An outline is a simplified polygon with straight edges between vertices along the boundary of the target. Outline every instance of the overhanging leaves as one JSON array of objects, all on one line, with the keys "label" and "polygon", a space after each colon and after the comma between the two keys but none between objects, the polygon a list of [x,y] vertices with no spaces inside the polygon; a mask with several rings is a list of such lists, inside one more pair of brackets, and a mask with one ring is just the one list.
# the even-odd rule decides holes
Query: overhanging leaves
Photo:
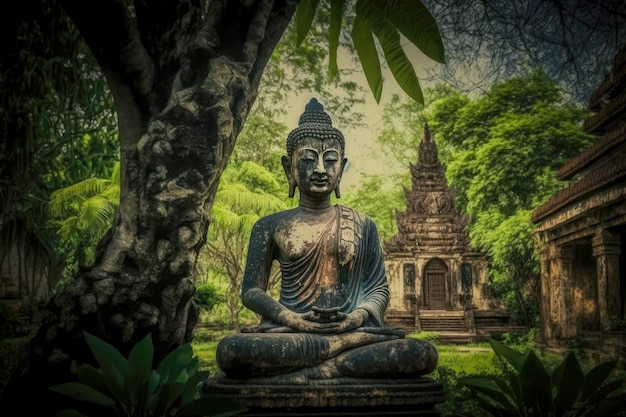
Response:
[{"label": "overhanging leaves", "polygon": [[[423,94],[411,60],[407,56],[401,44],[401,34],[427,56],[440,63],[445,63],[443,43],[436,22],[425,6],[418,0],[359,0],[356,4],[351,32],[352,40],[360,60],[365,76],[376,101],[380,101],[382,86],[382,75],[378,52],[373,36],[377,38],[391,72],[401,88],[412,98],[423,105],[424,101]],[[330,0],[329,42],[329,74],[332,79],[338,72],[337,63],[337,53],[342,17],[346,4],[344,0]],[[299,3],[296,16],[298,45],[303,41],[313,21],[318,1],[304,0]]]},{"label": "overhanging leaves", "polygon": [[371,30],[367,22],[361,17],[357,15],[354,21],[352,32],[352,38],[368,83],[377,103],[381,102],[380,101],[382,90],[382,73],[378,57],[378,53],[372,35]]},{"label": "overhanging leaves", "polygon": [[309,30],[315,15],[315,11],[317,7],[318,0],[301,0],[299,3],[296,14],[297,32],[297,45],[301,44]]},{"label": "overhanging leaves", "polygon": [[386,18],[384,13],[373,7],[370,2],[361,1],[357,6],[357,13],[365,19],[372,31],[376,36],[381,45],[387,62],[391,71],[401,88],[412,98],[420,103],[424,102],[422,91],[412,65],[400,43],[400,35],[397,28]]},{"label": "overhanging leaves", "polygon": [[330,24],[329,33],[329,75],[331,79],[336,76],[338,72],[337,59],[337,52],[339,41],[339,37],[341,29],[342,18],[345,0],[331,0]]},{"label": "overhanging leaves", "polygon": [[419,0],[397,0],[393,1],[377,0],[372,0],[368,1],[360,1],[374,10],[374,12],[382,15],[389,22],[396,27],[398,31],[430,58],[440,63],[445,63],[444,49],[443,44],[439,30],[435,20],[426,7]]}]

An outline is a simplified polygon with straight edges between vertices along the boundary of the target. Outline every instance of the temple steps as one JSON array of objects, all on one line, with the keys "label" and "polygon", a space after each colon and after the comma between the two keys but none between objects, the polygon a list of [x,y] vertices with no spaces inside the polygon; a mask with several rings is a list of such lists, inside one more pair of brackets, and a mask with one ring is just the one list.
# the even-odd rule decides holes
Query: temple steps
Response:
[{"label": "temple steps", "polygon": [[419,315],[420,326],[422,331],[433,331],[441,333],[448,333],[452,332],[457,333],[470,333],[463,311],[431,310],[420,310]]}]

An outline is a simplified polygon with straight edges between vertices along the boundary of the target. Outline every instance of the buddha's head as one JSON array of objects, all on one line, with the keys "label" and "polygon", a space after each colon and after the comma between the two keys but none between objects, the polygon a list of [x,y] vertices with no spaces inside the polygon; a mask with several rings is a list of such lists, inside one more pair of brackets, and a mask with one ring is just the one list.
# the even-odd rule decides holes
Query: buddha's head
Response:
[{"label": "buddha's head", "polygon": [[332,126],[331,118],[324,110],[323,106],[314,97],[305,107],[305,111],[300,117],[298,126],[288,134],[286,142],[287,155],[282,157],[282,162],[289,184],[289,196],[294,197],[296,187],[303,193],[322,196],[329,195],[334,191],[337,197],[340,197],[339,185],[347,159],[345,157],[345,140],[343,134],[337,129]]}]

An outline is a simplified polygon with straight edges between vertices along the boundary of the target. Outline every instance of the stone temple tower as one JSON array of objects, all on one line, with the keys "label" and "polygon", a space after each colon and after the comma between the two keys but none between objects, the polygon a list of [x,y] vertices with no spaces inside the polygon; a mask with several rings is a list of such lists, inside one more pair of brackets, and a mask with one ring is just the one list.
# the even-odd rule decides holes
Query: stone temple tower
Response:
[{"label": "stone temple tower", "polygon": [[[466,321],[467,311],[488,310],[499,307],[497,302],[488,297],[488,263],[484,255],[473,250],[470,246],[465,230],[468,220],[455,209],[455,190],[447,185],[445,166],[439,161],[437,147],[426,125],[418,150],[418,162],[410,166],[412,185],[411,189],[405,189],[406,211],[396,213],[398,233],[384,244],[387,273],[390,287],[391,299],[386,318],[389,324],[401,327],[421,329],[426,327],[426,318],[437,312],[439,317],[458,317],[457,331],[471,331],[476,328],[472,318]],[[453,320],[448,320],[451,327]]]}]

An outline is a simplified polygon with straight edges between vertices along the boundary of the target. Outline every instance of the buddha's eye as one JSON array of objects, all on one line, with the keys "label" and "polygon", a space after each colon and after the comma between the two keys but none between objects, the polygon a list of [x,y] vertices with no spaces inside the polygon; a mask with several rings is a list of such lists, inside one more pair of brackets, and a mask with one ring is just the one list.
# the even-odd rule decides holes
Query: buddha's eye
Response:
[{"label": "buddha's eye", "polygon": [[306,162],[315,162],[317,159],[317,155],[314,151],[310,150],[304,150],[300,155],[300,160]]},{"label": "buddha's eye", "polygon": [[324,155],[324,160],[327,162],[335,162],[339,160],[339,156],[337,152],[333,150],[334,151],[327,151]]}]

